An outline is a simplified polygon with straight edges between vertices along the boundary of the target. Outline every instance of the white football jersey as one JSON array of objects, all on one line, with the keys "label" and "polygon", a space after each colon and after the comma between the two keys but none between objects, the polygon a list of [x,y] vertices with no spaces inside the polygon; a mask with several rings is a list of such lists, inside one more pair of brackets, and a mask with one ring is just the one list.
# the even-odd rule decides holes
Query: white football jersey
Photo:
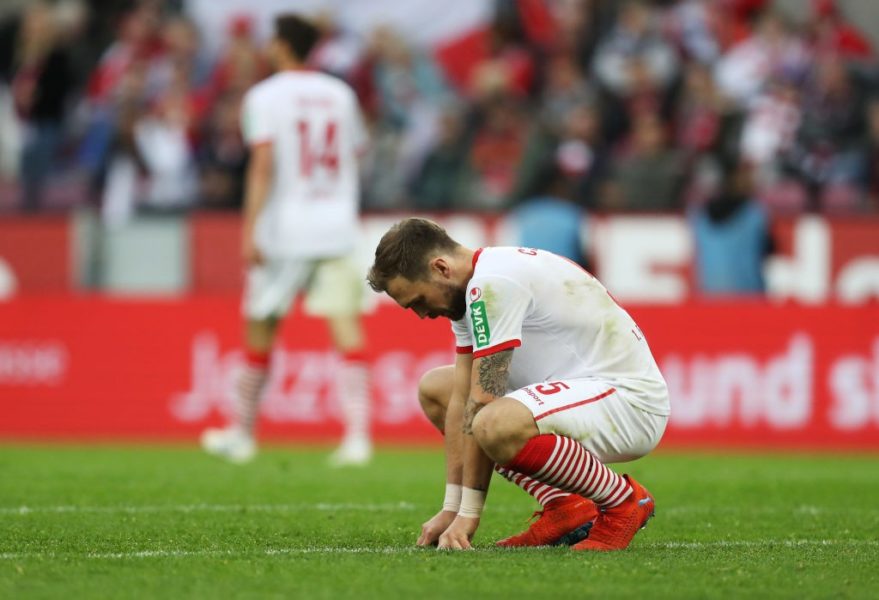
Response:
[{"label": "white football jersey", "polygon": [[474,257],[474,274],[467,287],[467,309],[465,317],[452,323],[459,353],[472,352],[475,359],[509,348],[515,348],[510,368],[509,391],[537,383],[566,379],[594,378],[634,392],[626,396],[631,403],[648,412],[660,415],[670,414],[667,387],[643,334],[629,314],[619,306],[596,278],[571,261],[548,252],[526,248],[488,247],[478,251]]},{"label": "white football jersey", "polygon": [[274,163],[273,182],[265,206],[256,223],[255,237],[258,247],[269,257],[317,257],[338,256],[352,251],[357,237],[359,193],[358,154],[365,145],[366,136],[355,93],[346,83],[332,76],[313,71],[282,71],[255,85],[245,95],[242,111],[242,127],[245,140],[249,145],[272,143]]}]

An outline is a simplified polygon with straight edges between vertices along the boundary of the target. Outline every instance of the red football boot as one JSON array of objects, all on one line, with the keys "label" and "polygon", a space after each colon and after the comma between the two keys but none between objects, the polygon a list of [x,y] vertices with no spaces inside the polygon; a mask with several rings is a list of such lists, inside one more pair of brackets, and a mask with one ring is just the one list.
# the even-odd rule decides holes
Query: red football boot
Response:
[{"label": "red football boot", "polygon": [[606,510],[600,513],[591,530],[588,539],[582,541],[573,546],[573,550],[609,551],[622,550],[627,548],[637,531],[645,526],[647,522],[654,514],[655,505],[654,500],[647,490],[628,475],[623,475],[634,489],[629,497],[620,505]]},{"label": "red football boot", "polygon": [[542,510],[534,513],[538,518],[527,530],[521,533],[496,542],[498,547],[527,547],[557,545],[572,545],[586,538],[594,520],[598,517],[598,508],[592,501],[575,494],[571,494],[548,502]]}]

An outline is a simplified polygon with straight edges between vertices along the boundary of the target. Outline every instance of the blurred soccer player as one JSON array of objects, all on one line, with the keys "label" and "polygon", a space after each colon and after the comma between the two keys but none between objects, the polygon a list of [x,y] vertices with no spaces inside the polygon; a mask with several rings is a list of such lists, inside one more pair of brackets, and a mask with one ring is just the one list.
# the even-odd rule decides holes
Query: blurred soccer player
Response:
[{"label": "blurred soccer player", "polygon": [[458,244],[436,223],[412,217],[393,226],[380,241],[368,279],[374,290],[387,292],[399,305],[423,317],[451,319],[459,350],[455,365],[430,372],[421,383],[421,401],[427,415],[445,433],[448,489],[442,510],[424,525],[418,543],[454,549],[468,548],[479,523],[493,468],[544,503],[542,518],[526,532],[498,543],[504,546],[526,546],[575,542],[569,537],[578,530],[589,536],[573,544],[576,550],[603,551],[625,549],[654,512],[654,498],[631,477],[614,473],[604,463],[630,461],[647,454],[657,445],[665,429],[669,413],[668,389],[640,329],[594,277],[568,260],[548,252],[523,248],[485,248],[474,251]]},{"label": "blurred soccer player", "polygon": [[248,269],[242,308],[245,321],[246,366],[236,385],[236,417],[227,428],[206,430],[201,441],[207,451],[239,463],[251,459],[256,451],[254,432],[259,400],[270,374],[270,354],[280,323],[298,292],[306,291],[305,307],[307,312],[326,318],[335,345],[344,360],[337,382],[345,429],[344,441],[330,460],[337,465],[362,464],[370,460],[368,373],[363,354],[364,338],[360,320],[362,293],[361,276],[348,260],[358,234],[358,155],[367,141],[354,91],[339,79],[302,68],[319,35],[314,26],[294,14],[277,17],[269,52],[277,72],[248,91],[243,102],[243,134],[252,151],[246,177],[242,250]]}]

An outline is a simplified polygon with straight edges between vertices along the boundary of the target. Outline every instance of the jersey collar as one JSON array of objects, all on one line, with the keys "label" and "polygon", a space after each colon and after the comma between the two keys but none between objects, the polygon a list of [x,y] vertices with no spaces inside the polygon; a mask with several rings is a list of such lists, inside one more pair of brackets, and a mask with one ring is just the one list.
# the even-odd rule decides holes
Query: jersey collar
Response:
[{"label": "jersey collar", "polygon": [[472,266],[475,270],[476,264],[482,252],[483,252],[484,248],[478,248],[474,253],[472,260]]}]

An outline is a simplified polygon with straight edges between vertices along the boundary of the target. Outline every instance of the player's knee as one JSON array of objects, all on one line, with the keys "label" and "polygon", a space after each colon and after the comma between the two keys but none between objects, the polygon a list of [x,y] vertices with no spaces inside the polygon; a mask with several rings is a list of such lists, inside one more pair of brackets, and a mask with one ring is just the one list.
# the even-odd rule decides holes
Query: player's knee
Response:
[{"label": "player's knee", "polygon": [[426,417],[442,432],[444,428],[445,415],[450,391],[445,389],[445,383],[448,378],[445,372],[446,367],[438,367],[427,372],[420,379],[418,387],[418,396],[419,402]]},{"label": "player's knee", "polygon": [[489,456],[493,458],[499,447],[502,447],[509,432],[505,426],[502,411],[499,411],[497,405],[493,403],[485,406],[477,413],[472,422],[472,428],[473,434],[477,442]]},{"label": "player's knee", "polygon": [[273,346],[278,324],[278,320],[273,317],[268,317],[263,319],[248,319],[245,325],[245,344],[250,352],[269,352]]},{"label": "player's knee", "polygon": [[508,398],[501,398],[484,407],[475,417],[473,423],[473,434],[480,446],[491,459],[500,464],[506,464],[519,452],[527,440],[537,433],[529,411],[522,405],[515,400]]},{"label": "player's knee", "polygon": [[327,318],[334,344],[339,351],[344,352],[354,352],[362,350],[364,343],[364,337],[359,314],[352,315],[335,315]]}]

